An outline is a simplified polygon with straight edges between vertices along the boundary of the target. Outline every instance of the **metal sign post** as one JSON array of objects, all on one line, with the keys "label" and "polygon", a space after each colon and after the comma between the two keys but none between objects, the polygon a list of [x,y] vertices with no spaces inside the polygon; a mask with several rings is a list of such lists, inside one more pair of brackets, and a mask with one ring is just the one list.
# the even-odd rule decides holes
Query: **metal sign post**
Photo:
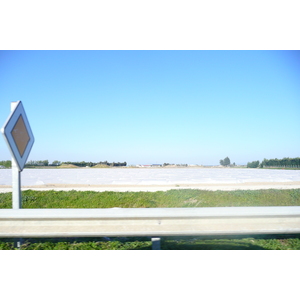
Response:
[{"label": "metal sign post", "polygon": [[16,163],[13,157],[12,158],[12,208],[14,209],[18,209],[22,208],[22,204],[21,187],[21,173],[18,168]]},{"label": "metal sign post", "polygon": [[31,130],[26,114],[21,101],[11,102],[11,113],[8,118],[4,125],[1,129],[1,131],[12,155],[12,195],[13,209],[19,209],[22,207],[21,192],[21,178],[20,174],[24,167],[34,142],[34,137]]}]

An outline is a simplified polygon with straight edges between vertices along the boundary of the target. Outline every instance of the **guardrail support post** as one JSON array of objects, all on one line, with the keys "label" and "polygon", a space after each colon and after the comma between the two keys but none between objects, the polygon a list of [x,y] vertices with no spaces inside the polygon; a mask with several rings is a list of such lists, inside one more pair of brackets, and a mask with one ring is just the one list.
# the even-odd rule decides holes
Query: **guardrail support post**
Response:
[{"label": "guardrail support post", "polygon": [[23,243],[23,239],[21,238],[16,238],[18,239],[14,239],[14,248],[18,249],[19,250],[20,250]]},{"label": "guardrail support post", "polygon": [[161,239],[158,237],[153,237],[151,238],[152,244],[152,250],[161,250]]}]

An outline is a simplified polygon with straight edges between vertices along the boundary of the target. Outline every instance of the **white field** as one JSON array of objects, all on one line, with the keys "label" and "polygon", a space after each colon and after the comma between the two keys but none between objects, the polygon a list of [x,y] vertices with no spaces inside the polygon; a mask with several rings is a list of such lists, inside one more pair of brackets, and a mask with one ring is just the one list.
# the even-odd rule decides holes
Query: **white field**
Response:
[{"label": "white field", "polygon": [[[43,190],[83,190],[106,191],[152,191],[189,188],[211,190],[263,189],[275,188],[277,189],[300,188],[300,170],[281,170],[259,169],[217,168],[126,168],[97,169],[87,168],[78,168],[76,169],[24,169],[21,173],[21,180],[22,190],[28,189]],[[0,169],[0,192],[7,192],[11,191],[12,173],[11,169]]]}]

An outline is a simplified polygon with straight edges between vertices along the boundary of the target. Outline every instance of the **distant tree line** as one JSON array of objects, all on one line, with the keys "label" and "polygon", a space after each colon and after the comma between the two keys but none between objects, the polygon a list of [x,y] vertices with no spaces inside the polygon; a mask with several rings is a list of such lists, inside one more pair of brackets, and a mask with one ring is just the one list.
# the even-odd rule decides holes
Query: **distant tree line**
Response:
[{"label": "distant tree line", "polygon": [[79,167],[92,167],[98,164],[102,165],[111,166],[127,166],[127,163],[125,162],[112,162],[112,163],[105,161],[102,162],[102,161],[96,163],[94,162],[86,162],[84,161],[80,162],[76,162],[66,161],[68,162],[63,162],[63,164],[72,164]]},{"label": "distant tree line", "polygon": [[[48,160],[32,160],[28,161],[25,165],[25,167],[29,167],[42,166],[48,166],[50,165]],[[8,160],[4,161],[0,161],[0,166],[4,166],[6,168],[11,168],[12,165],[11,160]]]},{"label": "distant tree line", "polygon": [[60,163],[63,164],[70,164],[80,167],[87,167],[87,166],[91,167],[96,165],[98,163],[88,162],[84,162],[86,161],[77,162],[68,161]]},{"label": "distant tree line", "polygon": [[114,162],[110,163],[106,161],[102,162],[103,161],[101,161],[96,164],[111,166],[127,166],[127,163],[125,162]]},{"label": "distant tree line", "polygon": [[[48,160],[29,160],[25,165],[25,167],[30,168],[30,167],[49,166],[59,166],[62,164],[72,164],[79,167],[92,167],[98,164],[115,167],[122,166],[127,166],[127,162],[112,162],[102,161],[95,163],[97,162],[87,162],[83,161],[79,162],[75,162],[69,161],[63,162],[56,160],[55,160],[50,164]],[[5,160],[7,161],[2,160],[1,162],[0,160],[0,168],[11,168],[11,160]]]},{"label": "distant tree line", "polygon": [[252,162],[248,162],[247,164],[247,168],[258,168],[259,167],[259,163],[261,162],[257,161],[254,161]]},{"label": "distant tree line", "polygon": [[11,160],[4,160],[6,161],[3,160],[1,161],[0,162],[0,166],[4,167],[5,168],[11,168]]},{"label": "distant tree line", "polygon": [[50,164],[48,160],[32,160],[28,161],[25,165],[25,167],[29,167],[44,166],[58,166],[62,163],[60,161],[56,160],[54,161]]},{"label": "distant tree line", "polygon": [[47,160],[32,160],[28,161],[25,165],[25,167],[29,167],[42,166],[47,166],[49,165],[49,161]]},{"label": "distant tree line", "polygon": [[257,167],[264,168],[300,168],[300,157],[294,158],[285,157],[285,158],[280,159],[274,158],[276,159],[267,159],[265,158],[261,163],[258,161],[248,162],[247,167],[248,168],[259,168]]},{"label": "distant tree line", "polygon": [[274,158],[276,159],[264,159],[261,164],[261,167],[270,167],[295,168],[300,168],[300,157],[292,158],[287,157],[280,159]]}]

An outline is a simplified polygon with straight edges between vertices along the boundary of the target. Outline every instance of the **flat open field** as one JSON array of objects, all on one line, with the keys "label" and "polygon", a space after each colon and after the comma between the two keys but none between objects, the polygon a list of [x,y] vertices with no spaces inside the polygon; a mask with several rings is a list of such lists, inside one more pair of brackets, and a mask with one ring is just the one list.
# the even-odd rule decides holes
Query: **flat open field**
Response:
[{"label": "flat open field", "polygon": [[[100,169],[84,168],[78,168],[74,169],[24,169],[21,176],[21,184],[23,190],[29,189],[40,190],[74,190],[83,191],[87,190],[98,191],[118,191],[122,192],[127,191],[164,191],[172,189],[183,189],[220,190],[243,190],[276,189],[287,189],[300,188],[300,170],[281,170],[259,169],[217,168],[174,168],[170,169],[162,168],[147,168],[143,169],[121,168]],[[10,192],[12,179],[10,169],[0,169],[0,192]]]}]

